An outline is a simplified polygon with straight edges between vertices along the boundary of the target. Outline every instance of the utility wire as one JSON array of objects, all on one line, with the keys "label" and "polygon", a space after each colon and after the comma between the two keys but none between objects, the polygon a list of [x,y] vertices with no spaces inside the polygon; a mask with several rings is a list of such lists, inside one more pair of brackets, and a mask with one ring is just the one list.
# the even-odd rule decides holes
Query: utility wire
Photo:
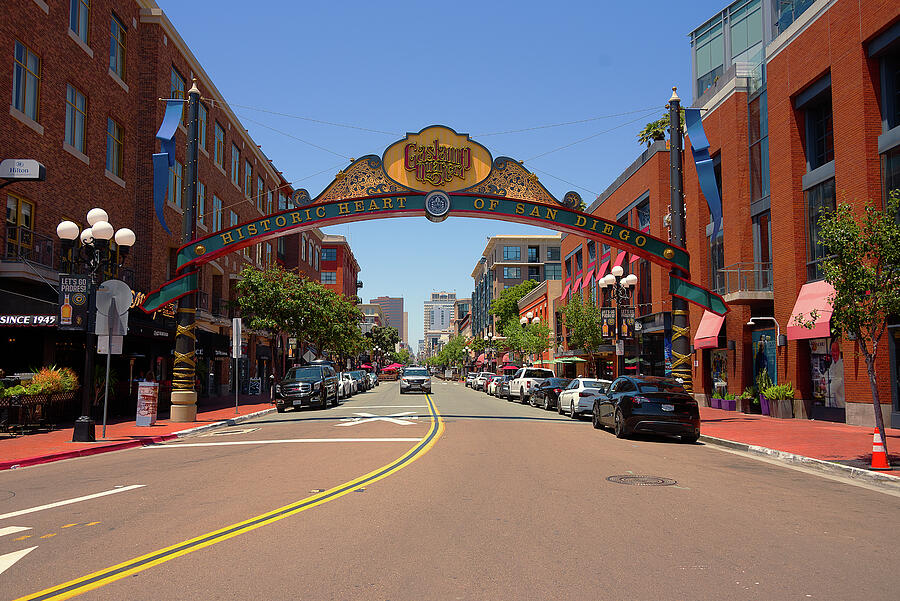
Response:
[{"label": "utility wire", "polygon": [[260,108],[252,106],[229,103],[231,107],[236,107],[276,115],[316,123],[357,130],[394,136],[401,135],[395,132],[391,132],[363,127],[347,124],[333,122],[280,112]]},{"label": "utility wire", "polygon": [[595,196],[599,196],[599,194],[585,187],[579,185],[557,176],[537,168],[531,167],[531,171],[540,173],[547,176],[570,185],[574,187],[585,191]]},{"label": "utility wire", "polygon": [[349,160],[351,157],[318,145],[278,129],[264,124],[245,116],[241,117],[250,122],[270,130],[281,134],[301,142],[315,148],[323,151]]},{"label": "utility wire", "polygon": [[560,123],[537,126],[527,128],[486,133],[472,134],[476,137],[483,137],[525,132],[543,129],[565,126],[569,125],[586,123],[594,121],[647,112],[659,110],[664,107],[651,107],[642,109],[615,114],[606,115],[566,122]]},{"label": "utility wire", "polygon": [[632,120],[602,131],[596,133],[581,139],[534,156],[524,160],[525,163],[548,155],[581,143],[631,124],[642,120],[654,114],[659,109],[654,109],[653,112],[647,113]]}]

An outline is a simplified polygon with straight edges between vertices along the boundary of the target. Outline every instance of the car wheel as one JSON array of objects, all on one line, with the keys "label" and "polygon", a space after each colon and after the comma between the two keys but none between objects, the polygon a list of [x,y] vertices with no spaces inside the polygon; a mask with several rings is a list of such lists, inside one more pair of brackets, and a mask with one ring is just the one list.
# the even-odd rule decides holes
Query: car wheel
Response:
[{"label": "car wheel", "polygon": [[700,435],[698,434],[691,434],[689,435],[684,435],[680,436],[680,441],[686,443],[697,443],[699,439]]},{"label": "car wheel", "polygon": [[563,415],[563,413],[561,401],[561,397],[558,397],[557,402],[557,412],[559,415]]},{"label": "car wheel", "polygon": [[542,406],[543,410],[548,411],[550,410],[550,405],[549,398],[545,393],[544,397],[543,404]]},{"label": "car wheel", "polygon": [[276,411],[279,413],[284,413],[286,410],[286,406],[283,404],[276,404]]},{"label": "car wheel", "polygon": [[574,420],[577,420],[579,417],[576,411],[576,402],[573,398],[573,400],[570,405],[569,412],[569,417]]},{"label": "car wheel", "polygon": [[597,403],[594,403],[592,413],[592,424],[595,429],[602,429],[602,424],[600,420],[599,407]]},{"label": "car wheel", "polygon": [[327,408],[329,403],[328,400],[328,396],[327,389],[323,388],[320,394],[320,407],[323,408]]},{"label": "car wheel", "polygon": [[614,426],[615,434],[617,438],[626,438],[627,435],[625,427],[624,418],[621,409],[616,409],[615,413],[614,422]]}]

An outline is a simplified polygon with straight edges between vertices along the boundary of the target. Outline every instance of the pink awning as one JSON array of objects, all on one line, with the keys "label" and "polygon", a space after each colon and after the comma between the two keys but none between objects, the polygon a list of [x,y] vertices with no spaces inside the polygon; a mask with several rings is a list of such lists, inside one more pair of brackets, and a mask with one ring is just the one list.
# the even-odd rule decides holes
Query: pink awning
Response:
[{"label": "pink awning", "polygon": [[500,362],[503,363],[507,363],[510,361],[509,354],[510,353],[505,353],[507,354],[504,354]]},{"label": "pink awning", "polygon": [[607,270],[609,267],[609,261],[607,258],[601,265],[597,272],[596,280],[599,282],[606,274]]},{"label": "pink awning", "polygon": [[476,361],[476,365],[482,365],[485,361],[486,355],[483,353],[478,356],[478,357]]},{"label": "pink awning", "polygon": [[[794,340],[831,337],[830,322],[833,309],[829,299],[835,294],[834,288],[828,283],[824,281],[819,281],[805,284],[802,286],[787,325],[787,339]],[[806,322],[812,320],[811,312],[817,312],[813,328],[809,329],[795,323],[795,319],[799,316]]]},{"label": "pink awning", "polygon": [[694,345],[695,349],[705,349],[716,348],[719,346],[718,341],[718,336],[722,325],[725,319],[724,315],[720,316],[708,311],[704,312],[694,338]]},{"label": "pink awning", "polygon": [[561,295],[560,299],[561,301],[565,301],[569,293],[570,289],[570,284],[567,284],[564,289]]},{"label": "pink awning", "polygon": [[587,288],[589,285],[593,283],[593,270],[589,270],[584,278],[582,286],[582,289]]},{"label": "pink awning", "polygon": [[582,279],[580,275],[578,275],[575,279],[571,290],[573,294],[579,291],[580,290],[580,286]]},{"label": "pink awning", "polygon": [[624,262],[627,253],[623,251],[619,251],[614,262],[613,267],[617,267],[617,266],[621,267]]}]

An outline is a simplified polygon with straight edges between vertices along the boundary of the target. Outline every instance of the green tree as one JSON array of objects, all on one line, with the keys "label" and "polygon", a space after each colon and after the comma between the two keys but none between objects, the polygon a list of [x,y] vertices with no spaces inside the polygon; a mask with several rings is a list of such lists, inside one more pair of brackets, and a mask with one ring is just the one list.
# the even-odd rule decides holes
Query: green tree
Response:
[{"label": "green tree", "polygon": [[[859,222],[848,204],[840,203],[834,211],[825,213],[819,217],[819,238],[832,255],[824,261],[825,280],[834,287],[835,293],[831,299],[833,310],[831,321],[833,328],[854,338],[864,356],[870,383],[876,425],[887,450],[883,418],[877,384],[876,356],[890,317],[900,315],[900,225],[898,218],[900,195],[896,190],[891,193],[886,210],[880,210],[868,202]],[[817,316],[814,310],[809,316],[797,315],[794,323],[811,329]]]},{"label": "green tree", "polygon": [[510,322],[502,332],[504,337],[503,344],[504,348],[518,355],[523,358],[527,355],[539,355],[549,348],[549,340],[550,330],[548,326],[542,323],[532,323],[523,325],[518,322],[514,323]]},{"label": "green tree", "polygon": [[398,352],[393,353],[392,361],[404,365],[409,365],[412,359],[410,351],[406,347],[402,347]]},{"label": "green tree", "polygon": [[444,344],[438,355],[440,357],[442,365],[459,368],[465,365],[467,359],[465,350],[466,344],[465,338],[461,336],[454,336],[448,342]]},{"label": "green tree", "polygon": [[519,316],[518,301],[538,285],[538,282],[531,280],[527,280],[519,284],[503,290],[497,297],[491,301],[490,314],[496,317],[498,331],[503,333],[508,323],[513,323],[518,324]]},{"label": "green tree", "polygon": [[583,349],[590,357],[589,372],[593,372],[595,350],[604,342],[601,331],[600,320],[600,311],[597,306],[589,303],[586,304],[576,298],[562,307],[566,331],[570,341],[570,348]]},{"label": "green tree", "polygon": [[[670,127],[670,117],[667,110],[661,119],[647,123],[643,129],[639,132],[637,137],[640,144],[645,144],[649,147],[653,141],[665,139]],[[682,132],[685,131],[684,109],[680,109],[681,116]]]},{"label": "green tree", "polygon": [[371,329],[371,338],[373,345],[377,346],[385,352],[393,353],[396,346],[400,341],[398,330],[390,326],[376,326]]}]

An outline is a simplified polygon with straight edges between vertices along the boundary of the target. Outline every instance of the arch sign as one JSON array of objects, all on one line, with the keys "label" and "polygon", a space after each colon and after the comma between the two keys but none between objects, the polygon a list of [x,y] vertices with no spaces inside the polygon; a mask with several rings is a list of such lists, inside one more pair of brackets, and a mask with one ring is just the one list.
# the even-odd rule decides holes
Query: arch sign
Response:
[{"label": "arch sign", "polygon": [[[387,148],[381,157],[370,155],[355,160],[344,170],[313,200],[305,190],[297,190],[292,197],[293,208],[225,229],[182,246],[177,253],[178,276],[147,297],[141,308],[148,313],[197,289],[197,267],[209,261],[251,245],[308,229],[357,221],[398,217],[423,216],[434,222],[440,222],[451,216],[497,219],[542,227],[598,240],[642,257],[669,269],[676,268],[686,276],[690,273],[689,255],[685,249],[632,228],[579,211],[582,198],[575,192],[568,192],[562,202],[558,200],[519,162],[507,157],[493,158],[486,147],[447,127],[434,125],[407,136]],[[723,315],[728,309],[722,298],[685,279],[672,277],[671,292]]]}]

